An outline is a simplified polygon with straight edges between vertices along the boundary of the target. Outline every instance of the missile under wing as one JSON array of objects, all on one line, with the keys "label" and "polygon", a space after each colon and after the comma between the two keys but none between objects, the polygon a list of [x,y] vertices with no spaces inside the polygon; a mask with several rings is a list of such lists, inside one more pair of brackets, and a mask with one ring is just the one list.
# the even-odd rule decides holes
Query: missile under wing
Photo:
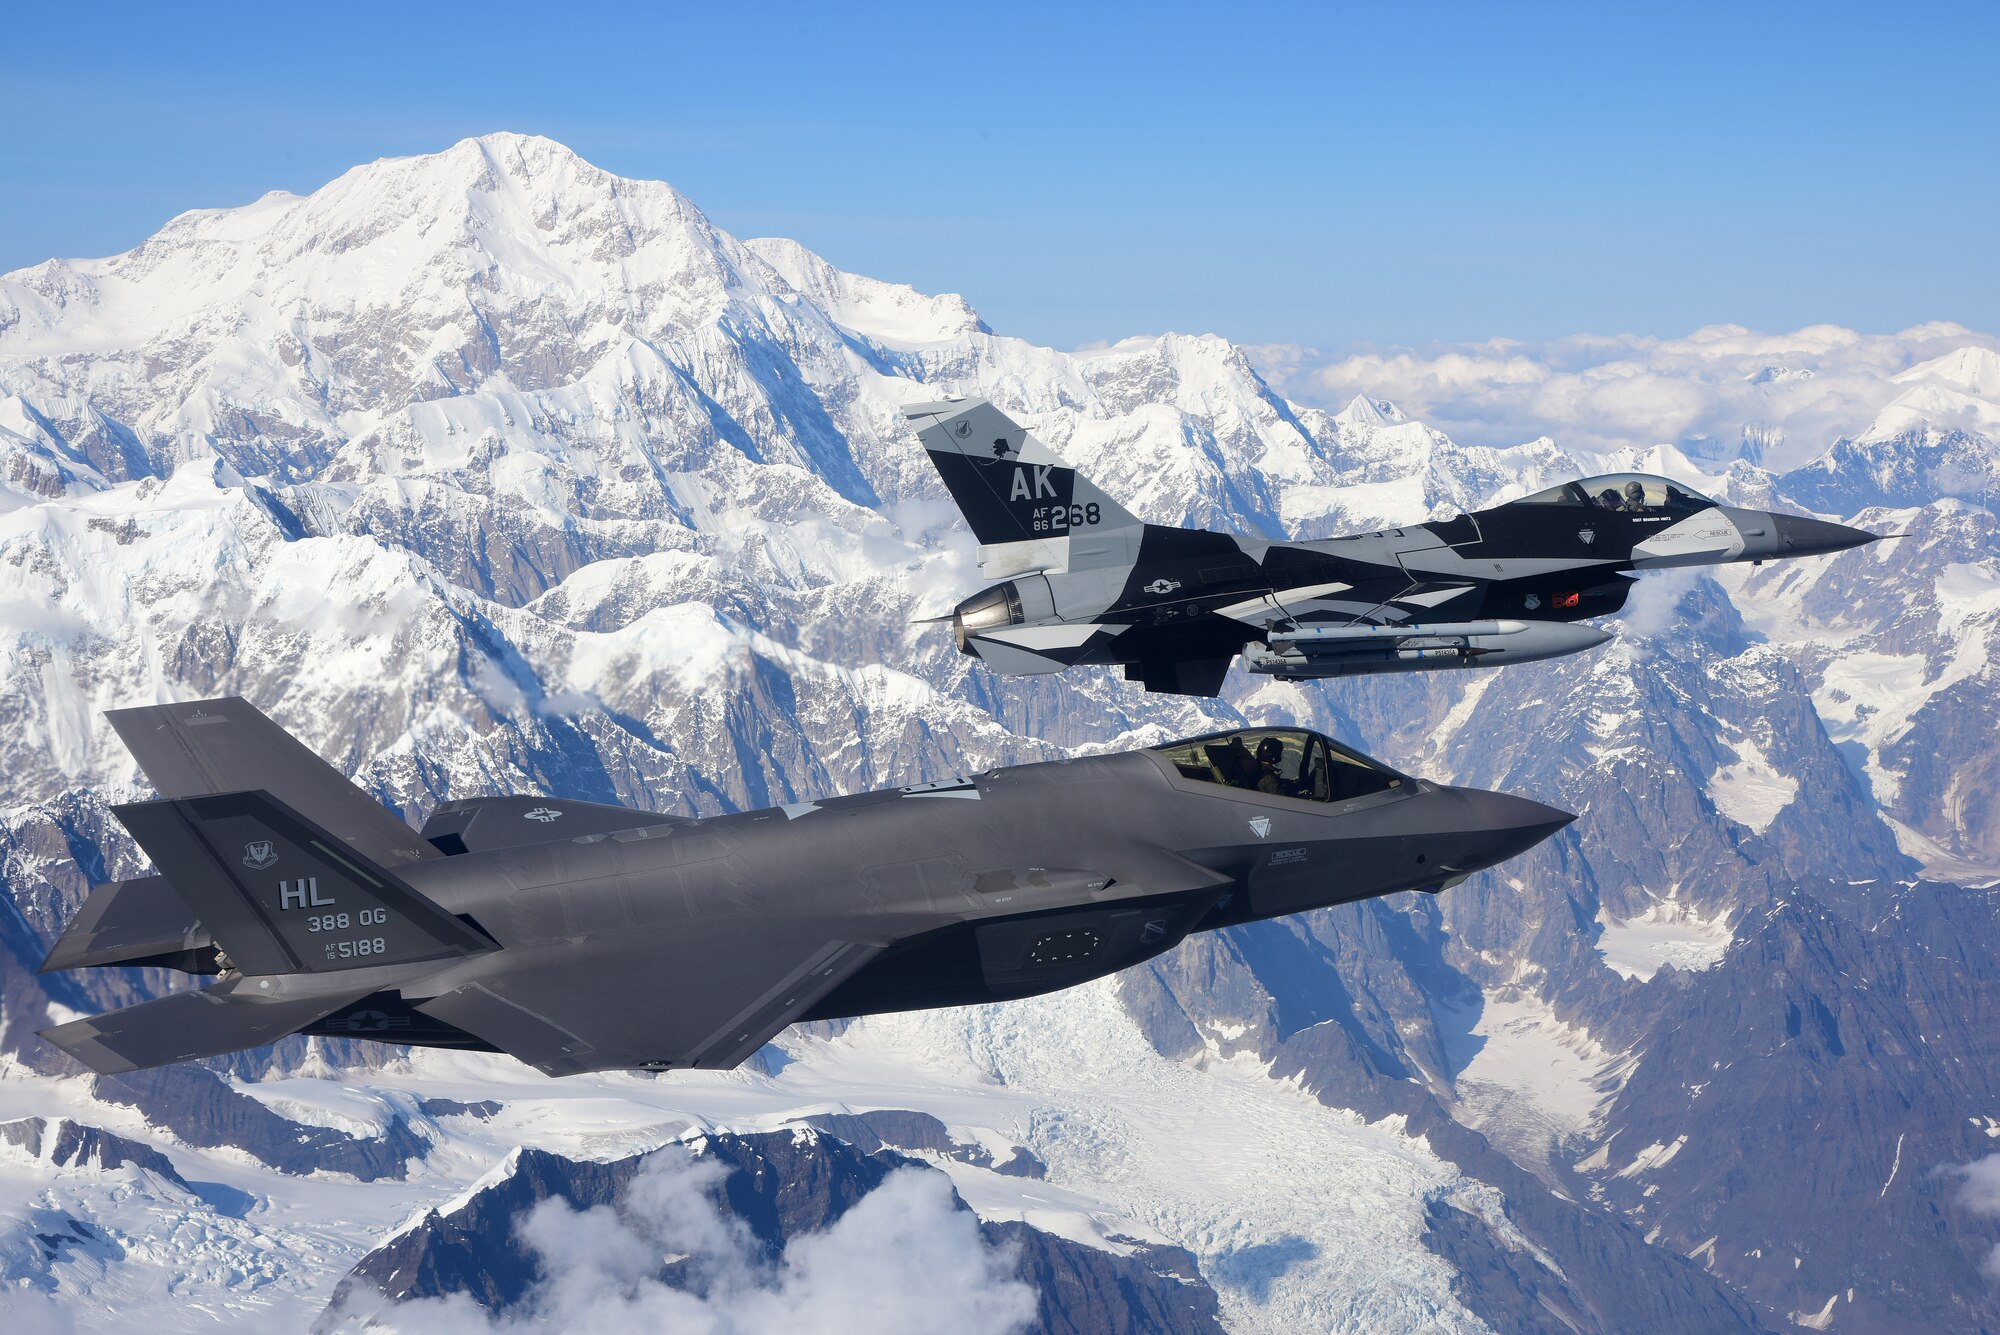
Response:
[{"label": "missile under wing", "polygon": [[976,398],[907,406],[904,411],[978,540],[981,573],[1000,582],[962,601],[949,617],[960,648],[1007,675],[1030,675],[1092,664],[1115,665],[1150,690],[1214,696],[1239,653],[1251,672],[1296,679],[1504,665],[1557,657],[1601,645],[1611,634],[1585,622],[1621,611],[1635,572],[1667,567],[1814,555],[1860,545],[1876,535],[1809,517],[1725,507],[1679,483],[1645,474],[1608,475],[1564,484],[1523,499],[1446,520],[1320,541],[1284,542],[1144,523],[988,401]]}]

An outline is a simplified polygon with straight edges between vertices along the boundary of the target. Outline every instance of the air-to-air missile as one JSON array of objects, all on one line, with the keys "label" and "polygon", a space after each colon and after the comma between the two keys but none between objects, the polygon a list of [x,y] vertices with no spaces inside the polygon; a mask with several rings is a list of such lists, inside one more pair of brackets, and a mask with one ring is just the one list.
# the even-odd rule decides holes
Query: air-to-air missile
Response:
[{"label": "air-to-air missile", "polygon": [[985,399],[909,405],[904,410],[979,542],[979,569],[997,584],[962,601],[949,617],[960,648],[1007,675],[1050,673],[1085,664],[1122,665],[1126,677],[1154,691],[1214,696],[1239,653],[1250,672],[1299,679],[1512,664],[1560,656],[1602,645],[1610,633],[1582,623],[1622,609],[1635,571],[1831,553],[1873,540],[1877,535],[1815,518],[1723,506],[1672,480],[1644,474],[1606,475],[1568,483],[1453,519],[1317,541],[1281,542],[1142,522]]},{"label": "air-to-air missile", "polygon": [[152,965],[218,978],[212,985],[49,1028],[42,1036],[89,1067],[106,1074],[235,1051],[300,1033],[508,1053],[552,1076],[605,1069],[732,1068],[792,1022],[997,1001],[1068,987],[1149,960],[1193,933],[1406,890],[1436,891],[1528,849],[1573,819],[1533,800],[1413,778],[1300,728],[1248,728],[1137,750],[995,769],[975,776],[699,819],[536,795],[449,801],[417,832],[242,699],[229,698],[114,711],[109,719],[161,796],[113,808],[158,873],[94,888],[48,956],[43,970]]}]

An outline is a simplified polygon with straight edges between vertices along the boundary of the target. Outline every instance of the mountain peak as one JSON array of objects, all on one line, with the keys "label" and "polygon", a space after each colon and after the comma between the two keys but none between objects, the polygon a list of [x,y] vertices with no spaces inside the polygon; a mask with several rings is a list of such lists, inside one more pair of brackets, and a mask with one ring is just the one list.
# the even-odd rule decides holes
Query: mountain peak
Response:
[{"label": "mountain peak", "polygon": [[1403,423],[1409,420],[1393,401],[1372,399],[1364,395],[1357,395],[1336,415],[1336,420],[1351,426],[1385,426]]},{"label": "mountain peak", "polygon": [[2000,400],[2000,352],[1986,346],[1970,345],[1916,365],[1894,377],[1896,383],[1939,383],[1973,396],[1993,400]]}]

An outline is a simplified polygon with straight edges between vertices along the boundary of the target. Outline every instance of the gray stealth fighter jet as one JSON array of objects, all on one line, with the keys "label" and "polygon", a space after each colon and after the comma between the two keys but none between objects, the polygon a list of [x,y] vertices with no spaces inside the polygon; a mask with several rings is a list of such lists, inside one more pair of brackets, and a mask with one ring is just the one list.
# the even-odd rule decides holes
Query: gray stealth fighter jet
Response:
[{"label": "gray stealth fighter jet", "polygon": [[302,1033],[509,1053],[551,1075],[619,1068],[733,1068],[793,1021],[989,1002],[1058,990],[1150,959],[1195,932],[1411,889],[1434,892],[1534,846],[1573,818],[1527,799],[1413,779],[1302,729],[1254,728],[1134,751],[1000,769],[967,778],[698,820],[556,798],[500,797],[447,803],[416,833],[241,698],[117,710],[108,717],[162,796],[113,809],[159,872],[94,888],[41,968],[150,965],[221,977],[215,985],[48,1028],[44,1038],[104,1074],[226,1053]]},{"label": "gray stealth fighter jet", "polygon": [[981,574],[1003,582],[962,601],[950,616],[960,649],[1010,676],[1049,673],[1087,664],[1116,664],[1148,690],[1214,696],[1239,652],[1250,672],[1299,679],[1513,664],[1575,653],[1605,643],[1610,633],[1578,622],[1620,611],[1637,570],[1833,553],[1875,539],[1875,534],[1807,517],[1726,507],[1668,479],[1642,474],[1607,475],[1570,483],[1454,519],[1320,541],[1282,542],[1143,523],[985,399],[907,405],[904,411],[978,540]]}]

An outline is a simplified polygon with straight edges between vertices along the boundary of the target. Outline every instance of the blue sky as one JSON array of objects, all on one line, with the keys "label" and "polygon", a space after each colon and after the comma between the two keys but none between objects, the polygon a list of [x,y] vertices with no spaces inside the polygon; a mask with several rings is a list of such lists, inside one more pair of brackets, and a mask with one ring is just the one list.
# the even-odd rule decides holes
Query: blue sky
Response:
[{"label": "blue sky", "polygon": [[0,20],[0,272],[46,259],[128,249],[181,209],[243,203],[274,187],[307,192],[362,160],[436,150],[468,134],[505,128],[552,135],[611,171],[672,181],[730,231],[794,236],[847,269],[967,295],[997,329],[1060,346],[1169,329],[1336,347],[1596,332],[1671,335],[1723,320],[1775,331],[1823,321],[1883,332],[1933,318],[2000,328],[2000,103],[1991,90],[2000,6],[1613,5],[1185,6],[1014,5],[950,11],[935,6],[61,6],[4,4]]}]

